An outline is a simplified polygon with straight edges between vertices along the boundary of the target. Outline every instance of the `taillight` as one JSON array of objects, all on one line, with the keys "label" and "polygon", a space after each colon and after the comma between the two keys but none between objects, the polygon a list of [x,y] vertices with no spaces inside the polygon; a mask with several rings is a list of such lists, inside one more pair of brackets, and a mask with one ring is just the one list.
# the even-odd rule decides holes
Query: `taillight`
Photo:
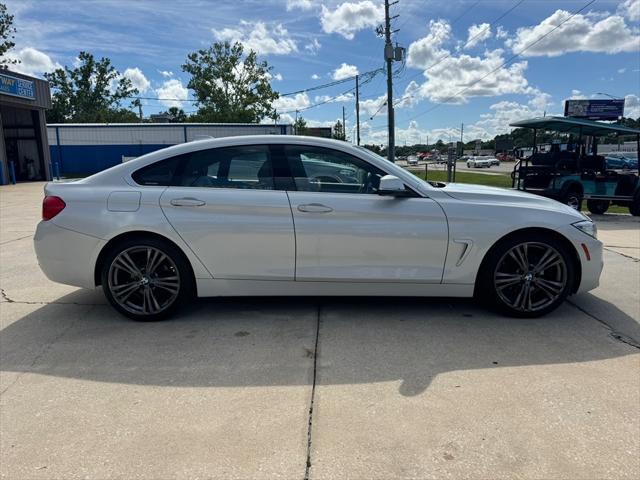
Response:
[{"label": "taillight", "polygon": [[42,210],[42,220],[46,221],[51,219],[60,213],[66,206],[65,202],[59,197],[55,196],[46,196],[43,201]]}]

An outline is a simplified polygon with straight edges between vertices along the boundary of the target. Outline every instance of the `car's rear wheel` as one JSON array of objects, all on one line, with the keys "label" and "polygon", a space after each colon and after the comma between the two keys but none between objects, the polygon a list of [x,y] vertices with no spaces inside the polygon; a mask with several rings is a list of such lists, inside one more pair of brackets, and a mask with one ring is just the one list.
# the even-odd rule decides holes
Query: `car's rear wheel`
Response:
[{"label": "car's rear wheel", "polygon": [[487,256],[479,274],[476,292],[478,296],[500,311],[511,316],[522,317],[535,317],[543,315],[557,308],[566,298],[572,290],[574,278],[575,266],[571,255],[563,243],[552,237],[537,233],[526,235],[517,235],[502,242],[492,249]]},{"label": "car's rear wheel", "polygon": [[608,209],[610,205],[610,201],[606,200],[593,200],[589,199],[591,200],[587,200],[587,208],[591,213],[596,214],[604,214]]},{"label": "car's rear wheel", "polygon": [[166,318],[193,292],[191,272],[187,262],[182,253],[175,247],[167,242],[153,238],[132,239],[119,243],[110,250],[105,259],[102,271],[102,284],[105,295],[114,308],[128,317],[138,321],[154,321]]}]

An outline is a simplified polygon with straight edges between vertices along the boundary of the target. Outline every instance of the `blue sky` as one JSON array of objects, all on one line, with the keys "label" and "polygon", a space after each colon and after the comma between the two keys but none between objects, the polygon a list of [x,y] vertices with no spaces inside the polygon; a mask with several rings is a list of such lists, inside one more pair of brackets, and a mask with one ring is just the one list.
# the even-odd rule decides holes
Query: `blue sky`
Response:
[{"label": "blue sky", "polygon": [[[401,0],[392,7],[395,28],[401,29],[393,39],[408,50],[405,64],[395,63],[396,144],[459,137],[459,125],[464,122],[465,141],[507,132],[511,121],[543,114],[560,114],[566,98],[604,98],[599,92],[626,97],[626,116],[640,117],[640,0],[598,0],[585,7],[590,0],[449,0],[443,1]],[[188,53],[220,40],[237,40],[254,49],[274,67],[273,88],[284,94],[382,67],[383,40],[375,36],[374,28],[382,19],[383,9],[379,0],[228,0],[208,1],[184,0],[77,0],[7,1],[10,12],[15,15],[16,45],[12,55],[22,59],[21,70],[37,76],[60,65],[72,65],[80,50],[111,58],[117,69],[133,80],[145,97],[190,99],[186,85],[189,77],[179,69]],[[353,82],[281,99],[275,105],[280,113],[298,110],[311,125],[330,125],[342,116],[342,105],[346,109],[348,133],[355,125]],[[365,142],[386,143],[385,77],[381,73],[361,87],[362,135]],[[191,102],[144,100],[144,113],[150,115],[177,103],[188,112],[196,109]],[[290,121],[295,113],[283,113],[281,121]]]}]

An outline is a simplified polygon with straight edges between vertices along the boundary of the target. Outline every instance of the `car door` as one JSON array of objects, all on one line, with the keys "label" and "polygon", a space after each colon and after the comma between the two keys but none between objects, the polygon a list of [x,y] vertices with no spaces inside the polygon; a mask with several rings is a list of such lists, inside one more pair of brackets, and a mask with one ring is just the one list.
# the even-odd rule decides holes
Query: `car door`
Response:
[{"label": "car door", "polygon": [[380,179],[386,173],[358,157],[334,149],[295,145],[285,145],[284,150],[295,184],[295,190],[288,192],[295,224],[296,238],[296,281],[349,281],[368,282],[395,281],[441,283],[447,249],[448,229],[444,213],[436,201],[418,196],[401,198],[376,194]]},{"label": "car door", "polygon": [[292,217],[286,191],[274,188],[273,164],[268,145],[249,145],[203,150],[184,155],[172,183],[161,196],[160,204],[170,223],[210,271],[214,278],[235,279],[255,279],[293,280],[295,268],[295,243]]}]

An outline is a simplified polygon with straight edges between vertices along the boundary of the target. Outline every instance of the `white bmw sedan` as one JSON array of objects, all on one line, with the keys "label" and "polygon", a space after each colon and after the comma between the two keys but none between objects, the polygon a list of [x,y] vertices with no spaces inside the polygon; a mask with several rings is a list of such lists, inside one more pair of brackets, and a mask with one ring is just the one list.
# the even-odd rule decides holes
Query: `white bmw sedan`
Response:
[{"label": "white bmw sedan", "polygon": [[42,218],[35,235],[35,248],[41,269],[53,281],[91,289],[101,285],[109,302],[120,312],[136,320],[156,320],[167,316],[192,296],[336,295],[476,297],[509,315],[531,317],[553,311],[568,295],[597,287],[602,267],[602,245],[596,238],[596,227],[586,216],[559,202],[517,191],[479,186],[426,182],[365,149],[338,141],[298,136],[246,136],[190,142],[154,152],[75,182],[46,184]]}]

